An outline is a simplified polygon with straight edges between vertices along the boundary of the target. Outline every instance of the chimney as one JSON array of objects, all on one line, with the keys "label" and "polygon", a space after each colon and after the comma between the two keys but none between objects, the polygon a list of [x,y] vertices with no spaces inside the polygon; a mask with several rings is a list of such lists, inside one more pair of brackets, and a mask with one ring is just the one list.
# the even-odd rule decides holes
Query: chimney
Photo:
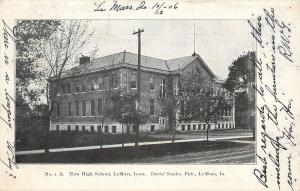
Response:
[{"label": "chimney", "polygon": [[90,57],[86,56],[81,56],[83,57],[80,57],[79,61],[80,65],[84,65],[90,62]]}]

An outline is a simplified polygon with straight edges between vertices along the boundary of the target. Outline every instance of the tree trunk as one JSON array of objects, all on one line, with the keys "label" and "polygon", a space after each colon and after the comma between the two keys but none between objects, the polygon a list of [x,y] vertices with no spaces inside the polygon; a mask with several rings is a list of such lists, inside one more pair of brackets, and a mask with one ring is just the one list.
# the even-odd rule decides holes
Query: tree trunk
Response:
[{"label": "tree trunk", "polygon": [[135,129],[136,133],[135,131],[136,135],[135,142],[135,147],[138,147],[139,143],[139,123],[137,123]]},{"label": "tree trunk", "polygon": [[121,124],[122,128],[122,133],[121,137],[122,135],[121,139],[122,143],[122,147],[124,147],[124,138],[123,127],[123,123]]},{"label": "tree trunk", "polygon": [[101,126],[100,129],[98,125],[97,128],[97,143],[95,144],[100,145],[100,134]]},{"label": "tree trunk", "polygon": [[172,145],[175,141],[175,136],[177,131],[176,130],[180,123],[178,123],[174,129],[172,139]]},{"label": "tree trunk", "polygon": [[207,122],[206,135],[206,139],[208,142],[208,136],[209,124]]},{"label": "tree trunk", "polygon": [[47,129],[44,129],[44,143],[45,153],[49,153],[49,138],[50,122],[51,117],[48,113],[46,117],[47,123],[48,124],[44,127]]},{"label": "tree trunk", "polygon": [[104,123],[104,119],[102,119],[102,124],[100,130],[100,146],[101,150],[103,146],[103,139],[102,132]]}]

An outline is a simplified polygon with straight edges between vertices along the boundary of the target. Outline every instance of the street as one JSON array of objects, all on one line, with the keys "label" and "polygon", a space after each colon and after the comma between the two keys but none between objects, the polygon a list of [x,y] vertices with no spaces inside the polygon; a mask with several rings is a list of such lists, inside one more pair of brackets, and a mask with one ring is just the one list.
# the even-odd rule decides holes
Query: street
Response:
[{"label": "street", "polygon": [[210,151],[194,152],[181,154],[161,156],[149,157],[141,159],[136,159],[128,163],[180,163],[203,164],[210,164],[214,163],[218,164],[222,164],[227,163],[225,164],[250,163],[255,163],[255,141],[228,141],[233,142],[246,143],[245,146],[240,147],[236,147]]}]

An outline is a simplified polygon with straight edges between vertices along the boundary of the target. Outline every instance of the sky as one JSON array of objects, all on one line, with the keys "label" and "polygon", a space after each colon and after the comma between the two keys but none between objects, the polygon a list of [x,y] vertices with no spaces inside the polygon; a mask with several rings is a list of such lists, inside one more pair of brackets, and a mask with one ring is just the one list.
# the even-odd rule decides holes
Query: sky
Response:
[{"label": "sky", "polygon": [[246,20],[157,20],[92,20],[89,26],[89,30],[94,30],[94,34],[89,44],[81,53],[85,55],[97,46],[98,50],[95,57],[99,57],[124,51],[125,50],[133,53],[137,53],[137,35],[131,34],[139,28],[144,28],[141,38],[141,51],[142,55],[163,59],[170,59],[179,57],[190,56],[194,51],[194,39],[195,41],[195,52],[200,55],[216,75],[226,78],[228,74],[228,66],[240,55],[250,51],[254,51],[256,46],[253,38],[250,33],[250,28]]}]

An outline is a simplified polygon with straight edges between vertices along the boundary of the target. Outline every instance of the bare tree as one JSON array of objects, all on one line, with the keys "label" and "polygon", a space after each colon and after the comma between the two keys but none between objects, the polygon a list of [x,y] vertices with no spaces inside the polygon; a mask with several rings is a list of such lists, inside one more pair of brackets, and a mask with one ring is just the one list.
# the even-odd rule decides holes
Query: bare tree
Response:
[{"label": "bare tree", "polygon": [[[57,96],[59,92],[61,85],[61,79],[68,68],[74,64],[74,60],[81,50],[86,46],[94,32],[88,32],[88,22],[86,21],[70,20],[72,21],[63,21],[61,25],[58,27],[57,31],[50,36],[50,38],[44,39],[40,42],[39,47],[43,55],[42,60],[45,64],[43,68],[45,87],[46,102],[48,106],[47,117],[50,125],[51,116],[57,102]],[[45,152],[48,152],[48,139],[49,125],[45,132]]]}]

